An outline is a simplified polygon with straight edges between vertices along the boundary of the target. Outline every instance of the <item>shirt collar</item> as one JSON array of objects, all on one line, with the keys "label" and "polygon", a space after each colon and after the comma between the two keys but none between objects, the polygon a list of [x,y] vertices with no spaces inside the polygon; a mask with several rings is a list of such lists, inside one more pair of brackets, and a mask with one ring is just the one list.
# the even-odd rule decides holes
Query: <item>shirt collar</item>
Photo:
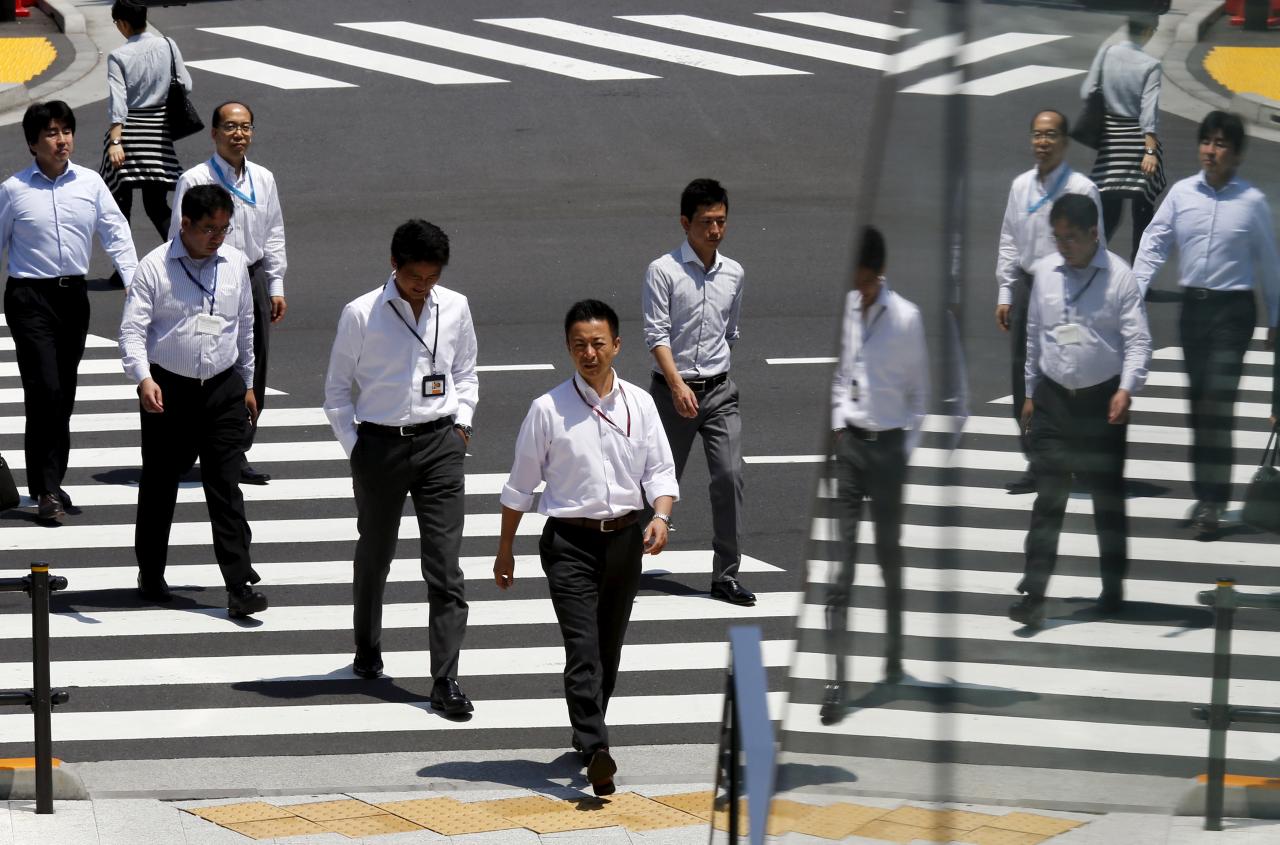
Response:
[{"label": "shirt collar", "polygon": [[[198,261],[190,256],[179,234],[170,241],[168,252],[168,257],[176,260],[184,257],[193,262]],[[222,245],[209,257],[214,258],[214,264],[226,259],[221,253]]]},{"label": "shirt collar", "polygon": [[1214,189],[1207,181],[1203,168],[1196,174],[1197,185],[1214,196],[1220,195],[1227,190],[1241,185],[1242,181],[1237,174],[1232,176],[1230,180],[1220,189]]},{"label": "shirt collar", "polygon": [[145,30],[135,34],[126,39],[128,43],[135,43],[144,39],[156,37],[154,33],[149,30]]},{"label": "shirt collar", "polygon": [[37,163],[33,161],[29,169],[32,180],[38,178],[49,184],[55,185],[69,178],[73,175],[74,165],[69,160],[67,166],[61,174],[54,179],[51,179],[42,171]]},{"label": "shirt collar", "polygon": [[[384,285],[380,300],[389,302],[398,301],[403,302],[406,307],[409,307],[409,303],[402,298],[394,282],[395,275],[393,271]],[[433,286],[427,297],[426,304],[427,307],[433,307],[438,304],[437,287]]]},{"label": "shirt collar", "polygon": [[1091,268],[1108,269],[1110,265],[1108,257],[1108,251],[1100,239],[1098,247],[1089,263],[1084,268],[1076,268],[1069,265],[1059,252],[1057,256],[1059,261],[1055,269],[1060,272],[1081,274]]},{"label": "shirt collar", "polygon": [[1052,170],[1041,180],[1038,168],[1033,168],[1032,171],[1034,183],[1038,187],[1052,187],[1063,172],[1063,169],[1069,167],[1068,162],[1064,159],[1057,167]]},{"label": "shirt collar", "polygon": [[244,168],[242,173],[237,178],[235,167],[221,156],[215,151],[212,156],[221,170],[237,183],[247,177],[250,164],[249,159],[245,158]]},{"label": "shirt collar", "polygon": [[[881,306],[883,308],[887,308],[888,301],[892,292],[887,277],[880,276],[881,289],[875,301],[871,307]],[[860,293],[855,297],[855,310],[862,311],[862,297]]]},{"label": "shirt collar", "polygon": [[616,371],[611,368],[611,372],[613,376],[613,387],[611,391],[603,397],[599,396],[590,385],[586,383],[575,369],[572,379],[582,393],[589,400],[593,399],[598,403],[610,399],[619,393],[621,381]]},{"label": "shirt collar", "polygon": [[[686,239],[681,245],[680,252],[680,259],[682,264],[693,263],[701,270],[704,268],[701,260]],[[709,273],[717,271],[720,267],[721,263],[721,258],[717,249],[712,265],[709,269],[705,269],[704,272]]]}]

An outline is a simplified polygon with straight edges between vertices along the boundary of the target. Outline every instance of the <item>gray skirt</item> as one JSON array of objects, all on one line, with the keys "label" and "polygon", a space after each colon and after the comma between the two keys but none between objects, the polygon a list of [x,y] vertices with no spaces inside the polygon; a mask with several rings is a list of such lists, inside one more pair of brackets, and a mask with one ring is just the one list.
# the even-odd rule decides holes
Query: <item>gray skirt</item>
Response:
[{"label": "gray skirt", "polygon": [[104,150],[99,172],[112,194],[149,184],[160,183],[173,187],[182,172],[165,119],[165,105],[161,106],[129,109],[122,130],[122,144],[126,157],[123,165],[118,169],[112,167],[108,155],[110,133],[104,140]]},{"label": "gray skirt", "polygon": [[1166,186],[1162,148],[1158,142],[1156,148],[1157,170],[1150,178],[1142,173],[1141,164],[1146,148],[1145,136],[1136,118],[1126,118],[1107,113],[1105,117],[1104,130],[1093,169],[1090,177],[1101,193],[1118,193],[1143,196],[1152,205]]}]

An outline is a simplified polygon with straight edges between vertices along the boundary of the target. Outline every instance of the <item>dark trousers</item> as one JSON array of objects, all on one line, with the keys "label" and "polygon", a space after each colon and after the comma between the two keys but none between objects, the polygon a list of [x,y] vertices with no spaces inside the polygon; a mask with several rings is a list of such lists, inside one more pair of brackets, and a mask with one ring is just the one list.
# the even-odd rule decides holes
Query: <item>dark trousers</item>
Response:
[{"label": "dark trousers", "polygon": [[[255,369],[253,387],[260,417],[266,403],[266,393],[269,350],[269,335],[271,323],[271,302],[268,290],[268,283],[259,261],[250,267],[250,272],[253,306],[254,347]],[[255,419],[248,427],[244,449],[246,453],[253,445],[258,425]]]},{"label": "dark trousers", "polygon": [[736,578],[741,558],[740,545],[744,482],[738,390],[731,377],[696,396],[700,407],[695,418],[682,417],[675,409],[670,389],[665,381],[655,375],[650,390],[673,453],[677,481],[682,477],[695,436],[701,435],[708,466],[713,535],[713,582]]},{"label": "dark trousers", "polygon": [[1025,401],[1025,366],[1027,354],[1027,318],[1032,286],[1032,276],[1021,271],[1019,280],[1013,285],[1011,305],[1009,315],[1009,331],[1011,343],[1011,387],[1013,400],[1012,413],[1020,433],[1020,446],[1025,457],[1028,453],[1026,439],[1021,420],[1021,410]]},{"label": "dark trousers", "polygon": [[1101,197],[1105,230],[1108,241],[1112,238],[1119,225],[1125,199],[1131,200],[1132,230],[1132,247],[1130,263],[1136,258],[1142,236],[1155,214],[1155,205],[1147,201],[1144,195],[1111,191],[1101,192]]},{"label": "dark trousers", "polygon": [[569,525],[552,518],[546,522],[539,544],[540,556],[565,647],[564,688],[572,727],[584,750],[591,752],[610,744],[604,715],[616,684],[622,648],[640,578],[643,549],[641,525],[637,523],[615,532],[601,532],[595,529]]},{"label": "dark trousers", "polygon": [[1034,398],[1035,406],[1029,433],[1032,466],[1037,480],[1037,492],[1025,545],[1025,571],[1017,590],[1042,599],[1055,567],[1062,524],[1074,477],[1092,493],[1103,595],[1121,599],[1127,567],[1127,517],[1123,474],[1126,449],[1127,424],[1110,425],[1107,421],[1110,402],[1120,383],[1117,378],[1089,388],[1073,392],[1047,379],[1042,379]]},{"label": "dark trousers", "polygon": [[239,461],[248,414],[245,404],[245,385],[233,368],[204,381],[180,376],[153,365],[152,377],[161,389],[164,412],[150,413],[140,409],[142,466],[135,534],[135,555],[144,581],[162,578],[166,567],[170,534],[180,479],[199,458],[201,479],[212,529],[215,556],[228,589],[259,581],[250,561],[251,530],[245,514],[243,498],[239,486]]},{"label": "dark trousers", "polygon": [[430,666],[432,678],[438,680],[457,677],[460,651],[469,615],[459,558],[464,520],[464,441],[452,427],[452,418],[443,418],[434,429],[409,437],[371,433],[362,428],[350,459],[358,521],[358,537],[354,559],[353,592],[353,625],[356,654],[371,658],[381,655],[383,598],[390,565],[396,549],[405,495],[411,496],[420,532],[421,571],[428,588]]},{"label": "dark trousers", "polygon": [[69,420],[72,414],[77,388],[77,370],[84,353],[90,310],[84,281],[24,280],[9,278],[4,295],[5,317],[12,335],[24,394],[25,412],[25,450],[27,482],[32,497],[58,492],[66,473],[70,448]]},{"label": "dark trousers", "polygon": [[900,660],[902,653],[902,614],[903,610],[901,528],[903,516],[903,488],[906,472],[903,431],[899,429],[875,433],[875,440],[865,439],[871,435],[847,428],[835,437],[836,510],[839,524],[842,554],[837,573],[828,586],[825,611],[828,649],[835,662],[835,682],[845,682],[845,660],[851,649],[851,637],[847,626],[848,610],[851,603],[858,547],[857,532],[864,500],[869,499],[871,516],[875,526],[875,550],[885,586],[886,639],[885,654],[890,661]]},{"label": "dark trousers", "polygon": [[1235,402],[1245,354],[1257,320],[1253,291],[1214,292],[1199,288],[1184,288],[1179,325],[1189,385],[1190,419],[1193,435],[1190,457],[1194,466],[1193,491],[1196,500],[1222,507],[1230,498],[1234,453],[1232,441]]},{"label": "dark trousers", "polygon": [[[167,241],[171,217],[171,209],[167,196],[173,185],[157,182],[146,182],[139,189],[142,194],[144,211],[158,232],[162,241]],[[130,220],[133,204],[133,187],[127,187],[112,195],[125,219]]]}]

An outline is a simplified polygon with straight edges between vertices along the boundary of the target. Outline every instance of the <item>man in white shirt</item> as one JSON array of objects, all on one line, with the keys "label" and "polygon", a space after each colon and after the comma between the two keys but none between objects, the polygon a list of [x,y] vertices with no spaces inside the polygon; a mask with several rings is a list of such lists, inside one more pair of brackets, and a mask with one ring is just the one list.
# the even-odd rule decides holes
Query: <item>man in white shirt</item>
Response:
[{"label": "man in white shirt", "polygon": [[[564,681],[575,749],[587,760],[587,778],[597,795],[612,794],[617,766],[610,754],[605,714],[616,683],[623,641],[639,583],[643,553],[658,554],[666,545],[671,509],[679,494],[672,454],[652,397],[617,376],[611,365],[621,346],[617,315],[608,304],[585,299],[573,305],[565,317],[566,345],[575,365],[575,376],[533,401],[518,436],[511,473],[503,489],[501,535],[494,567],[495,583],[505,591],[514,584],[514,538],[523,514],[533,508],[536,488],[545,482],[537,510],[547,516],[538,549],[565,645]],[[655,512],[646,526],[641,520],[647,499]]]},{"label": "man in white shirt", "polygon": [[679,219],[687,237],[679,247],[651,262],[646,272],[642,294],[644,338],[654,360],[650,389],[673,450],[677,477],[681,478],[695,437],[700,434],[708,464],[713,536],[712,598],[739,605],[754,606],[756,596],[737,581],[741,555],[743,499],[743,467],[738,390],[729,372],[731,348],[739,338],[739,322],[744,282],[743,266],[718,251],[727,225],[728,195],[715,179],[696,179],[682,191]]},{"label": "man in white shirt", "polygon": [[119,341],[125,372],[139,385],[142,465],[135,533],[139,593],[147,600],[161,602],[172,599],[165,577],[169,538],[180,478],[200,459],[202,484],[212,526],[214,550],[228,594],[228,615],[236,619],[267,609],[267,598],[250,586],[260,580],[250,563],[250,530],[239,485],[239,452],[245,428],[258,411],[253,390],[252,309],[244,254],[222,242],[231,226],[232,197],[219,186],[200,186],[183,198],[180,236],[144,256],[128,288],[121,323]]},{"label": "man in white shirt", "polygon": [[[235,209],[227,242],[244,253],[249,264],[254,304],[255,388],[260,414],[265,409],[270,327],[284,319],[287,307],[284,291],[284,277],[287,265],[283,217],[275,179],[271,171],[246,158],[254,137],[255,125],[252,110],[242,102],[228,101],[214,108],[210,129],[216,152],[207,160],[189,169],[180,177],[174,190],[174,212],[169,237],[176,236],[180,223],[180,205],[183,194],[194,185],[219,184],[233,196]],[[246,461],[241,470],[241,481],[256,484],[266,484],[271,476],[252,467]],[[246,453],[252,446],[257,427],[256,422],[250,427],[245,446]]]},{"label": "man in white shirt", "polygon": [[834,680],[827,687],[820,715],[824,725],[840,721],[845,713],[845,660],[851,649],[847,625],[858,550],[858,530],[864,500],[868,500],[875,529],[875,550],[885,586],[886,642],[885,683],[896,684],[902,680],[902,553],[900,537],[903,514],[903,488],[909,454],[919,442],[929,397],[929,364],[920,309],[888,287],[883,275],[887,252],[883,235],[870,225],[864,229],[853,288],[846,297],[840,357],[832,379],[831,418],[834,435],[836,494],[843,557],[828,587],[826,603],[827,644],[834,663]]},{"label": "man in white shirt", "polygon": [[[1101,211],[1102,205],[1098,189],[1086,176],[1074,171],[1064,158],[1069,141],[1067,117],[1056,110],[1042,110],[1032,119],[1030,137],[1036,166],[1013,179],[1002,223],[997,262],[998,302],[995,313],[997,324],[1011,339],[1011,378],[1014,420],[1020,422],[1020,410],[1025,399],[1023,384],[1026,352],[1026,316],[1032,281],[1030,270],[1038,259],[1055,252],[1048,217],[1053,200],[1068,193],[1085,195],[1093,199]],[[1035,491],[1035,479],[1029,471],[1020,478],[1005,485],[1009,493],[1026,493]],[[1025,432],[1021,444],[1026,455]]]},{"label": "man in white shirt", "polygon": [[398,536],[405,495],[412,497],[420,533],[421,571],[428,586],[431,705],[451,717],[470,713],[474,707],[457,682],[459,654],[469,615],[459,557],[465,513],[463,464],[478,396],[476,336],[466,296],[438,284],[450,255],[448,236],[435,225],[416,218],[398,226],[391,241],[391,275],[385,283],[346,305],[339,320],[325,384],[325,411],[335,434],[350,459],[359,530],[354,560],[354,674],[369,679],[380,677],[383,667],[381,638],[383,595]]},{"label": "man in white shirt", "polygon": [[1092,492],[1102,586],[1097,609],[1107,615],[1121,610],[1127,565],[1127,518],[1123,475],[1130,399],[1145,384],[1151,352],[1151,338],[1141,291],[1126,263],[1101,245],[1097,206],[1084,196],[1068,195],[1055,201],[1050,216],[1058,252],[1037,262],[1028,320],[1028,343],[1023,424],[1027,427],[1037,488],[1027,539],[1024,576],[1016,589],[1025,596],[1010,608],[1009,618],[1034,630],[1044,625],[1046,589],[1056,563],[1059,537],[1073,477]]}]

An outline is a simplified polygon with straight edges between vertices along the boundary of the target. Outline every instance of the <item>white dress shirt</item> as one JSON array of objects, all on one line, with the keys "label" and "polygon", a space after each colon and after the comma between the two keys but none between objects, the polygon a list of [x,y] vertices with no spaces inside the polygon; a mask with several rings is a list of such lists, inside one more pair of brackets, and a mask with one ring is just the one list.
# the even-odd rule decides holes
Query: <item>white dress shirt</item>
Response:
[{"label": "white dress shirt", "polygon": [[63,173],[51,181],[35,163],[0,183],[0,248],[8,251],[8,275],[17,278],[49,278],[85,274],[89,267],[94,233],[110,255],[126,286],[131,283],[137,260],[129,226],[102,179],[95,171],[69,162]]},{"label": "white dress shirt", "polygon": [[[478,400],[477,343],[467,297],[437,284],[433,287],[417,320],[409,303],[400,297],[393,274],[384,285],[348,303],[340,316],[325,384],[325,412],[336,436],[349,457],[356,443],[358,421],[390,426],[418,424],[453,416],[458,424],[471,425]],[[423,396],[422,381],[429,375],[444,375],[447,387],[443,396]]]},{"label": "white dress shirt", "polygon": [[[170,41],[149,31],[144,31],[128,38],[125,44],[110,52],[107,62],[109,124],[122,124],[126,122],[128,109],[162,106],[166,102],[171,78]],[[173,52],[178,78],[189,93],[192,89],[192,81],[183,61],[180,50],[173,44]]]},{"label": "white dress shirt", "polygon": [[861,294],[856,289],[848,292],[845,303],[840,356],[831,382],[832,429],[843,428],[850,425],[869,431],[904,429],[910,431],[904,443],[908,455],[919,441],[929,399],[929,365],[922,318],[917,306],[890,289],[888,283],[882,279],[881,289],[864,320]]},{"label": "white dress shirt", "polygon": [[1021,174],[1012,181],[1001,228],[996,273],[999,286],[998,305],[1012,304],[1013,288],[1022,273],[1029,273],[1037,260],[1057,252],[1049,220],[1052,205],[1061,195],[1072,194],[1089,196],[1098,208],[1100,237],[1105,241],[1100,194],[1095,184],[1085,175],[1075,171],[1064,161],[1041,181],[1037,167]]},{"label": "white dress shirt", "polygon": [[[125,372],[138,384],[150,377],[152,364],[186,378],[208,379],[234,366],[248,388],[252,387],[254,369],[252,300],[245,257],[239,251],[224,244],[209,258],[199,263],[190,258],[180,238],[156,247],[140,261],[133,282],[127,290],[120,329],[119,343]],[[202,315],[211,315],[220,322],[218,334],[205,334],[197,329]]]},{"label": "white dress shirt", "polygon": [[1098,73],[1102,72],[1102,90],[1107,111],[1114,115],[1138,120],[1142,133],[1157,134],[1162,73],[1161,62],[1146,53],[1136,43],[1126,40],[1099,50],[1081,86],[1081,98],[1085,99],[1097,85]]},{"label": "white dress shirt", "polygon": [[283,217],[275,180],[272,172],[246,159],[241,173],[237,176],[234,167],[215,153],[210,159],[187,170],[176,183],[172,204],[170,237],[178,237],[181,221],[181,200],[187,189],[199,185],[216,184],[226,188],[233,198],[232,230],[224,241],[243,251],[251,265],[261,261],[270,296],[284,296],[284,276],[287,265]]},{"label": "white dress shirt", "polygon": [[552,517],[611,519],[644,508],[643,493],[651,503],[661,496],[679,497],[671,448],[649,392],[621,379],[614,373],[612,390],[602,398],[577,375],[534,400],[518,434],[512,470],[500,496],[501,505],[524,513],[532,509],[535,489],[545,481],[537,512]]},{"label": "white dress shirt", "polygon": [[1201,287],[1216,291],[1249,290],[1260,284],[1271,327],[1280,325],[1280,267],[1271,213],[1265,195],[1246,181],[1235,177],[1219,191],[1208,185],[1202,172],[1177,182],[1169,191],[1144,233],[1132,270],[1144,295],[1156,274],[1176,244],[1179,254],[1180,286]]},{"label": "white dress shirt", "polygon": [[[642,294],[643,331],[648,350],[663,345],[671,349],[676,368],[683,378],[705,378],[727,372],[730,367],[730,350],[739,338],[739,320],[744,284],[744,271],[739,263],[717,252],[711,270],[706,270],[687,240],[675,250],[653,261],[647,269]],[[662,372],[655,361],[654,372]]]},{"label": "white dress shirt", "polygon": [[1025,372],[1026,397],[1033,398],[1042,376],[1068,389],[1081,389],[1094,386],[1120,375],[1120,388],[1134,394],[1145,385],[1151,352],[1151,338],[1142,294],[1126,262],[1100,245],[1085,268],[1071,268],[1059,254],[1046,257],[1036,264],[1027,322],[1028,344]]}]

